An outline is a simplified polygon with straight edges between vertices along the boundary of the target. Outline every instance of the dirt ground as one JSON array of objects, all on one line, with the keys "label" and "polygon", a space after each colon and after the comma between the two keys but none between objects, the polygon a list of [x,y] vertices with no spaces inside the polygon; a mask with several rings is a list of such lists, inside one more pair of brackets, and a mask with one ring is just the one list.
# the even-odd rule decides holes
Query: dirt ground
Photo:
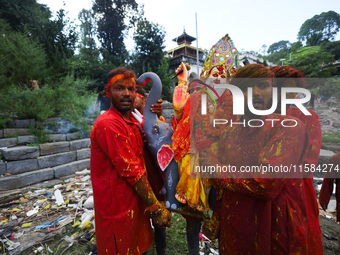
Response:
[{"label": "dirt ground", "polygon": [[321,215],[320,216],[320,226],[322,230],[322,239],[323,245],[324,255],[336,255],[340,254],[340,251],[338,246],[340,235],[340,226],[335,220],[329,219]]}]

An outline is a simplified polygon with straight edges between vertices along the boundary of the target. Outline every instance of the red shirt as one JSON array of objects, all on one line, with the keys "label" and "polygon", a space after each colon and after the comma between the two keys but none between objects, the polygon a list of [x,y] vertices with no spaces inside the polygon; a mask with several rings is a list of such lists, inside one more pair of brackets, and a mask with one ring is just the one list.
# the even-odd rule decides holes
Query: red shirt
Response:
[{"label": "red shirt", "polygon": [[145,212],[146,206],[138,196],[132,186],[146,173],[143,155],[143,142],[139,131],[137,127],[133,122],[133,118],[130,114],[130,120],[126,120],[118,111],[112,107],[96,119],[90,136],[91,140],[91,175],[93,190],[96,227],[96,235],[98,254],[141,254],[148,250],[152,243],[153,235],[151,227],[149,214]]},{"label": "red shirt", "polygon": [[[306,197],[307,208],[308,214],[308,252],[315,255],[319,254],[323,254],[322,234],[319,222],[319,207],[317,202],[315,189],[313,185],[313,172],[305,174],[304,184],[304,188]],[[322,144],[322,139],[320,121],[319,117],[314,111],[307,109],[312,114],[311,116],[305,115],[296,107],[290,107],[287,111],[287,115],[295,117],[299,119],[304,123],[309,134],[310,145],[304,164],[312,164],[317,165]]]},{"label": "red shirt", "polygon": [[[261,255],[278,254],[307,254],[307,211],[302,179],[282,179],[270,178],[264,179],[254,178],[250,179],[228,178],[226,179],[215,179],[219,187],[224,189],[220,211],[221,215],[220,226],[221,254],[257,254]],[[273,114],[260,118],[266,123],[260,128],[246,128],[241,125],[237,125],[227,128],[220,136],[220,163],[235,166],[256,166],[269,164],[273,166],[288,165],[297,165],[302,164],[309,146],[308,132],[300,120],[295,119],[298,123],[297,127],[288,128],[282,127],[280,121],[286,119],[293,119],[293,117],[288,118],[277,114]],[[266,119],[279,119],[272,128],[272,121],[264,121]],[[287,121],[284,125],[293,125]]]}]

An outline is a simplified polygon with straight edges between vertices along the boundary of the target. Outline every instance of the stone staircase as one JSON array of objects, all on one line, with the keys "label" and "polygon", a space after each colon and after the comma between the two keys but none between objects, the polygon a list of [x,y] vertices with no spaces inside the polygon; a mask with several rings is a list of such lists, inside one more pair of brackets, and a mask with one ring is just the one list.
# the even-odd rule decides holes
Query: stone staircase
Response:
[{"label": "stone staircase", "polygon": [[[10,124],[9,127],[0,131],[0,150],[3,160],[0,160],[0,191],[15,189],[44,181],[69,175],[86,168],[90,169],[90,138],[78,140],[81,133],[57,134],[50,134],[48,139],[54,141],[51,143],[47,143],[36,146],[26,146],[24,145],[36,142],[34,136],[29,135],[28,129],[29,125],[35,125],[35,120],[18,120]],[[3,138],[6,136],[18,136],[13,138]]]}]

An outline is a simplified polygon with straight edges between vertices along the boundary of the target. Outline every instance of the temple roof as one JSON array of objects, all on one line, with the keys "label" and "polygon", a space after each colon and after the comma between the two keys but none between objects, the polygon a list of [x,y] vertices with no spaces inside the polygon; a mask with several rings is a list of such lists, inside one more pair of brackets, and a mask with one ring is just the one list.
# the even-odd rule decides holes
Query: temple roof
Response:
[{"label": "temple roof", "polygon": [[[182,44],[175,48],[167,51],[167,53],[172,53],[172,52],[182,48],[186,47],[196,50],[196,47],[194,47],[190,45],[186,44]],[[198,49],[199,51],[204,53],[206,51],[200,48]]]},{"label": "temple roof", "polygon": [[185,29],[182,34],[178,37],[173,39],[172,41],[177,42],[179,44],[185,43],[185,42],[189,44],[191,44],[192,41],[196,40],[196,38],[191,36],[187,34],[186,35]]}]

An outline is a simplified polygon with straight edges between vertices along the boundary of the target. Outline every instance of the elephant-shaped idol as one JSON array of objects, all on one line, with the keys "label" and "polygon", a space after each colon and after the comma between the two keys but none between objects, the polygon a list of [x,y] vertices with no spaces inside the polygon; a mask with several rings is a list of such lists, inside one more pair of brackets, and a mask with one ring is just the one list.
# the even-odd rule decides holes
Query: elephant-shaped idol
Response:
[{"label": "elephant-shaped idol", "polygon": [[173,133],[171,128],[168,123],[159,121],[157,114],[150,111],[151,105],[157,103],[157,100],[160,99],[162,91],[162,84],[160,79],[156,73],[148,72],[141,75],[136,81],[137,85],[143,86],[152,80],[153,85],[146,102],[144,114],[144,118],[136,109],[133,113],[134,116],[142,125],[146,135],[146,145],[151,152],[157,159],[158,164],[163,172],[165,170],[165,187],[162,189],[165,196],[165,204],[166,208],[175,211],[181,208],[181,203],[175,198],[176,188],[179,179],[178,164],[174,159],[174,152],[171,148],[172,142],[172,137]]}]

